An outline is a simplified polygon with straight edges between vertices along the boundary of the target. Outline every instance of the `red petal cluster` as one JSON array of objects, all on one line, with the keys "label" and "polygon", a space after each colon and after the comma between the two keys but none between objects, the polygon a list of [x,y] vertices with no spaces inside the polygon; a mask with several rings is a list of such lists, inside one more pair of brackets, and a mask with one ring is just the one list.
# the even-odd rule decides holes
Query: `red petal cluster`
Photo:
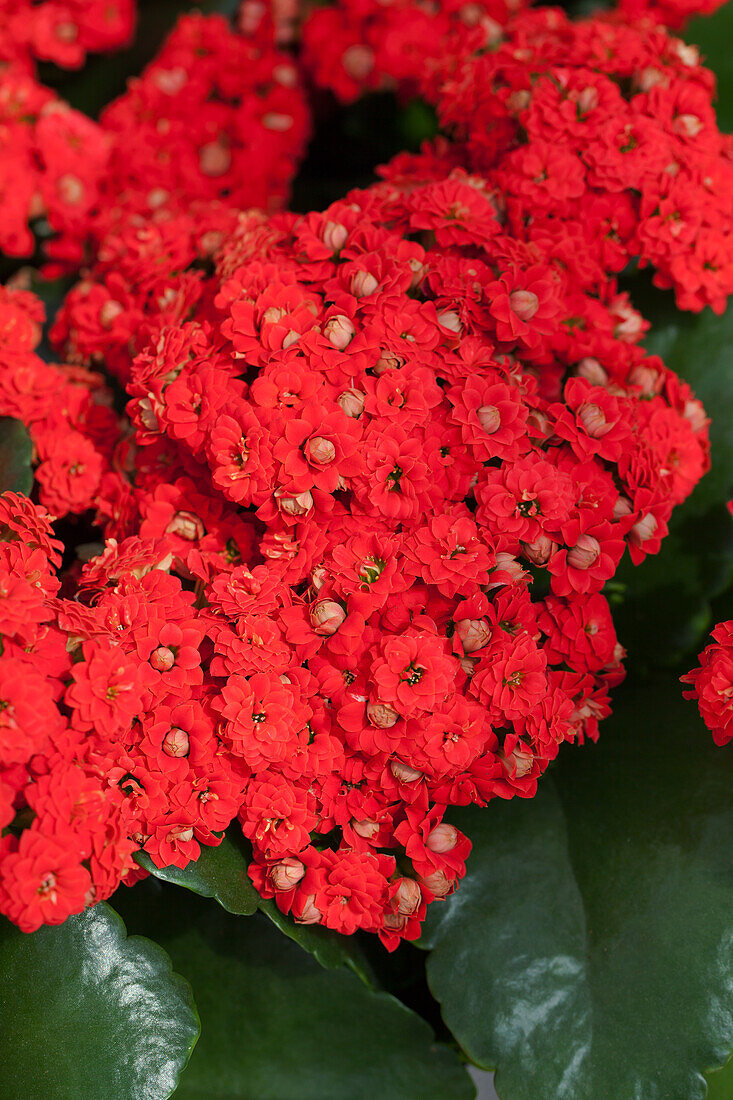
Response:
[{"label": "red petal cluster", "polygon": [[717,625],[712,632],[713,640],[699,656],[699,666],[680,678],[682,682],[692,686],[682,693],[685,698],[696,700],[700,713],[716,744],[723,745],[733,739],[733,621],[726,621]]}]

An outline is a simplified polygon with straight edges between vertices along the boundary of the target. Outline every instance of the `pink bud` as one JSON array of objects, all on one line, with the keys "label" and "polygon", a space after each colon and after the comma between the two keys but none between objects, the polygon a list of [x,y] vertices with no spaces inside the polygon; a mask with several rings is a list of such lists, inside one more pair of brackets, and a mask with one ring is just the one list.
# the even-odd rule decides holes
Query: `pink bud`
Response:
[{"label": "pink bud", "polygon": [[315,895],[312,894],[307,896],[300,908],[300,915],[298,915],[296,909],[292,910],[295,922],[299,924],[315,924],[319,922],[322,914],[314,904]]},{"label": "pink bud", "polygon": [[613,514],[614,519],[618,520],[626,516],[630,515],[633,510],[632,504],[628,498],[622,494],[618,498],[614,505]]},{"label": "pink bud", "polygon": [[536,566],[540,567],[546,565],[550,558],[558,548],[557,544],[553,541],[544,533],[540,533],[536,539],[531,542],[522,542],[522,551],[525,558]]},{"label": "pink bud", "polygon": [[629,373],[628,380],[629,384],[638,387],[644,394],[652,394],[656,391],[661,380],[659,372],[648,365],[640,364],[632,369]]},{"label": "pink bud", "polygon": [[294,120],[292,115],[281,112],[271,111],[264,114],[261,119],[262,125],[267,129],[273,132],[281,133],[285,133],[292,128]]},{"label": "pink bud", "polygon": [[395,725],[399,718],[399,713],[389,705],[385,703],[370,703],[367,704],[366,711],[367,717],[371,725],[381,729],[389,728]]},{"label": "pink bud", "polygon": [[321,565],[313,567],[311,571],[311,587],[317,592],[321,590],[326,582],[329,575],[326,569]]},{"label": "pink bud", "polygon": [[287,495],[285,490],[281,489],[277,489],[274,494],[279,510],[285,514],[291,516],[296,517],[304,515],[310,512],[313,508],[314,504],[312,494],[307,490],[295,495]]},{"label": "pink bud", "polygon": [[577,414],[587,433],[592,438],[601,438],[610,431],[613,425],[608,423],[602,409],[594,403],[590,402],[581,404],[578,410]]},{"label": "pink bud", "polygon": [[151,654],[149,660],[152,667],[157,671],[162,673],[170,670],[175,665],[175,654],[168,646],[158,646]]},{"label": "pink bud", "polygon": [[188,541],[194,541],[203,537],[205,530],[203,523],[198,516],[193,513],[185,511],[178,511],[165,528],[167,534],[174,534]]},{"label": "pink bud", "polygon": [[407,917],[398,913],[385,913],[383,919],[383,923],[385,928],[391,931],[398,932],[405,928],[407,921]]},{"label": "pink bud", "polygon": [[512,92],[508,97],[506,102],[507,110],[513,113],[518,113],[524,110],[530,105],[531,99],[531,95],[528,90],[520,89]]},{"label": "pink bud", "polygon": [[353,388],[342,393],[338,396],[337,401],[342,410],[348,417],[357,419],[363,414],[365,403],[365,394],[361,391]]},{"label": "pink bud", "polygon": [[442,854],[452,851],[457,844],[459,835],[457,830],[452,825],[445,823],[441,823],[430,832],[426,840],[426,847],[435,853]]},{"label": "pink bud", "polygon": [[377,289],[379,284],[376,278],[369,272],[363,270],[359,270],[353,273],[350,282],[351,291],[357,297],[365,297],[373,294]]},{"label": "pink bud", "polygon": [[278,891],[288,891],[297,885],[305,875],[305,865],[299,860],[291,855],[270,867],[269,874],[270,881],[274,889]]},{"label": "pink bud", "polygon": [[443,870],[437,870],[427,875],[419,877],[418,881],[423,886],[437,898],[446,897],[453,889],[455,884],[454,880],[449,880]]},{"label": "pink bud", "polygon": [[397,913],[404,916],[409,916],[415,913],[419,907],[422,899],[422,895],[418,883],[413,879],[406,877],[399,879],[399,883],[395,897],[397,904]]},{"label": "pink bud", "polygon": [[591,568],[599,558],[601,550],[600,543],[592,536],[583,534],[579,537],[578,541],[574,547],[568,551],[567,558],[567,564],[571,567],[575,569],[585,570]]},{"label": "pink bud", "polygon": [[113,322],[118,316],[124,312],[124,308],[120,303],[112,299],[108,299],[103,305],[100,310],[99,319],[101,326],[106,330],[111,329]]},{"label": "pink bud", "polygon": [[459,659],[459,663],[462,670],[467,676],[473,676],[476,666],[479,662],[479,658],[471,655],[465,655]]},{"label": "pink bud", "polygon": [[472,653],[485,647],[489,642],[491,635],[491,629],[487,620],[483,619],[472,620],[468,618],[455,622],[455,632],[461,643],[465,654]]},{"label": "pink bud", "polygon": [[343,350],[349,345],[355,334],[356,330],[351,320],[346,315],[338,315],[330,318],[326,323],[323,330],[324,337],[338,350]]},{"label": "pink bud", "polygon": [[636,85],[641,92],[645,93],[664,81],[664,75],[659,69],[652,66],[646,67],[637,74]]},{"label": "pink bud", "polygon": [[390,768],[393,775],[398,781],[405,783],[411,783],[423,778],[423,773],[398,760],[391,762]]},{"label": "pink bud", "polygon": [[189,737],[185,730],[177,727],[172,727],[167,733],[162,743],[162,748],[165,754],[173,758],[182,758],[188,755],[190,746]]},{"label": "pink bud", "polygon": [[578,110],[581,114],[586,115],[598,105],[599,97],[597,89],[592,86],[588,86],[579,93],[577,100],[577,106]]},{"label": "pink bud", "polygon": [[511,293],[509,297],[509,304],[514,313],[522,320],[526,322],[532,319],[537,312],[539,305],[539,300],[536,294],[530,291],[522,290],[518,290]]},{"label": "pink bud", "polygon": [[380,830],[379,823],[371,820],[366,819],[361,821],[352,821],[352,828],[357,834],[365,839],[370,840],[374,839],[378,834]]},{"label": "pink bud", "polygon": [[321,238],[324,244],[334,252],[340,251],[343,247],[348,237],[348,230],[343,224],[331,221],[327,221],[321,233]]},{"label": "pink bud", "polygon": [[314,436],[307,441],[305,448],[306,458],[312,463],[320,465],[327,465],[335,459],[336,455],[336,449],[333,443],[324,437]]},{"label": "pink bud", "polygon": [[606,386],[608,382],[608,374],[596,358],[589,357],[585,357],[577,364],[575,372],[577,376],[586,379],[594,385],[602,386]]},{"label": "pink bud", "polygon": [[344,69],[348,76],[358,82],[364,80],[374,68],[374,53],[368,46],[361,44],[355,44],[347,48],[342,55],[341,61]]},{"label": "pink bud", "polygon": [[492,434],[497,431],[501,423],[501,418],[498,410],[495,406],[489,405],[480,407],[477,411],[477,415],[480,425],[487,434]]},{"label": "pink bud", "polygon": [[692,45],[686,45],[681,39],[670,39],[669,45],[671,50],[676,53],[680,60],[685,66],[694,67],[698,65],[700,61],[700,55],[696,46]]},{"label": "pink bud", "polygon": [[698,399],[689,399],[685,404],[683,414],[690,424],[695,433],[699,432],[707,425],[707,419],[703,405]]},{"label": "pink bud", "polygon": [[653,514],[647,513],[640,518],[632,527],[629,533],[629,540],[637,546],[641,546],[645,542],[654,537],[658,527],[658,522]]},{"label": "pink bud", "polygon": [[387,351],[383,351],[372,369],[378,376],[388,370],[395,369],[399,369],[404,365],[404,361],[399,357]]},{"label": "pink bud", "polygon": [[67,173],[57,179],[56,188],[62,202],[69,205],[77,205],[83,200],[85,193],[84,185],[80,179],[73,174]]},{"label": "pink bud", "polygon": [[703,123],[697,116],[690,114],[677,115],[673,122],[673,128],[677,134],[683,136],[694,137],[698,135],[703,128]]},{"label": "pink bud", "polygon": [[335,601],[330,599],[319,600],[311,606],[309,616],[311,625],[316,634],[326,636],[334,634],[342,624],[347,616],[343,607]]},{"label": "pink bud", "polygon": [[496,555],[496,565],[486,586],[490,588],[500,587],[508,583],[521,583],[529,576],[516,558],[511,554],[505,551],[499,551]]},{"label": "pink bud", "polygon": [[187,843],[193,839],[193,827],[180,825],[171,828],[168,835],[169,840],[172,841],[182,843]]},{"label": "pink bud", "polygon": [[500,752],[498,755],[507,773],[515,778],[521,778],[530,773],[534,764],[534,757],[530,750],[517,747],[507,756]]},{"label": "pink bud", "polygon": [[459,336],[463,330],[463,325],[457,312],[452,310],[446,310],[437,315],[438,324]]},{"label": "pink bud", "polygon": [[199,165],[202,173],[208,177],[215,178],[223,175],[230,169],[232,159],[230,149],[220,140],[207,143],[199,149]]}]

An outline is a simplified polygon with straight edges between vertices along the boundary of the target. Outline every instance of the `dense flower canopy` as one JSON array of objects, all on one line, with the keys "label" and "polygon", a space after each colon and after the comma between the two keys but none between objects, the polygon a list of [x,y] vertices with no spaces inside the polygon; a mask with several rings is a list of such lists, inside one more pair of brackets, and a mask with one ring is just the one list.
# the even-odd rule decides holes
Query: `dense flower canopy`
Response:
[{"label": "dense flower canopy", "polygon": [[[140,79],[94,123],[59,105],[26,71],[1,78],[38,106],[14,107],[16,147],[33,148],[32,177],[54,235],[45,244],[51,270],[86,265],[50,331],[60,366],[38,356],[43,309],[19,276],[0,293],[0,413],[24,422],[34,445],[35,502],[8,492],[1,497],[0,910],[26,930],[61,920],[142,876],[133,855],[141,847],[157,866],[185,866],[237,819],[253,853],[250,874],[259,891],[300,922],[377,932],[388,947],[417,936],[428,904],[456,889],[471,842],[444,818],[449,806],[531,795],[562,743],[596,738],[624,657],[603,590],[627,549],[635,565],[659,549],[674,507],[687,497],[709,464],[706,414],[687,385],[642,346],[647,324],[617,280],[630,263],[649,264],[683,309],[722,308],[732,286],[730,144],[714,123],[711,79],[694,52],[648,20],[618,13],[572,22],[558,9],[348,4],[309,13],[296,49],[292,21],[243,5],[236,32],[221,17],[187,16]],[[282,211],[310,127],[303,75],[347,100],[371,87],[417,88],[436,108],[445,135],[381,168],[379,181],[305,216]],[[65,556],[52,522],[96,524],[95,542]],[[17,207],[8,253],[29,256],[34,208]],[[44,120],[62,117],[75,132],[73,169],[44,130]]]}]

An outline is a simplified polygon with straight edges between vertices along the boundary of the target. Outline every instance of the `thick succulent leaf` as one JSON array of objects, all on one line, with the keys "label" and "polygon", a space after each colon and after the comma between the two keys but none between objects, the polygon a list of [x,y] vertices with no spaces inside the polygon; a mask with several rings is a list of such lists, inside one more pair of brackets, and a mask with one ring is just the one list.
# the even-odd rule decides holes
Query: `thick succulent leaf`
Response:
[{"label": "thick succulent leaf", "polygon": [[428,1024],[393,996],[369,990],[345,968],[327,971],[285,937],[261,914],[245,922],[190,894],[183,906],[180,893],[151,881],[128,893],[122,904],[134,910],[127,919],[132,927],[158,939],[170,954],[176,967],[190,979],[201,1018],[202,1036],[175,1095],[177,1100],[328,1100],[346,1096],[350,1100],[470,1100],[475,1094],[469,1075],[454,1050],[436,1042]]},{"label": "thick succulent leaf", "polygon": [[671,677],[645,687],[618,691],[614,717],[605,723],[599,745],[567,748],[534,800],[491,804],[454,813],[454,820],[474,841],[467,878],[454,898],[432,908],[422,944],[433,949],[427,963],[428,981],[450,1030],[471,1059],[484,1068],[498,1067],[497,1090],[504,1100],[693,1100],[706,1096],[703,1073],[725,1062],[733,1042],[733,754],[715,748],[690,703],[683,702],[677,682]]},{"label": "thick succulent leaf", "polygon": [[[697,647],[712,624],[710,601],[726,589],[733,576],[733,522],[724,504],[733,496],[733,378],[730,349],[733,345],[733,308],[720,318],[707,310],[697,316],[676,311],[671,295],[631,282],[632,299],[653,325],[644,343],[693,387],[711,417],[712,467],[687,500],[672,516],[669,536],[663,541],[660,553],[634,568],[626,557],[610,591],[619,640],[628,648],[630,665],[636,668],[662,664],[674,665]],[[625,586],[622,599],[616,606],[613,593],[618,584]]]},{"label": "thick succulent leaf", "polygon": [[699,48],[703,64],[715,71],[718,81],[718,95],[717,112],[719,128],[727,133],[733,130],[733,52],[730,45],[733,40],[733,7],[729,4],[725,4],[711,17],[703,17],[693,20],[689,25],[684,36],[687,42],[695,45]]},{"label": "thick succulent leaf", "polygon": [[143,868],[162,880],[184,887],[204,897],[215,898],[224,909],[233,914],[248,916],[256,912],[260,898],[247,873],[247,861],[243,853],[241,837],[233,829],[217,847],[202,845],[198,860],[191,862],[183,869],[175,867],[157,868],[145,852],[137,852],[136,859]]},{"label": "thick succulent leaf", "polygon": [[139,937],[127,937],[121,918],[104,902],[56,927],[47,927],[26,935],[0,917],[0,1095],[11,1100],[162,1100],[171,1095],[198,1036],[199,1023],[188,983],[172,971],[169,958],[159,946]]},{"label": "thick succulent leaf", "polygon": [[0,492],[12,491],[29,495],[33,481],[31,466],[32,444],[27,430],[21,421],[8,417],[0,417]]}]

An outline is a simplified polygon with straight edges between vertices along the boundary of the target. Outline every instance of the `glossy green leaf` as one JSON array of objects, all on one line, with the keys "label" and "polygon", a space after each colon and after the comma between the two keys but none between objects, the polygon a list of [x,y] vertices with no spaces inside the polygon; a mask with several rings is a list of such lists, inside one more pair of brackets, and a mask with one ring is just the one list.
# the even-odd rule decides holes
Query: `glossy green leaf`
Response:
[{"label": "glossy green leaf", "polygon": [[103,903],[55,927],[45,927],[28,936],[0,917],[0,1095],[7,1100],[162,1100],[171,1095],[198,1035],[198,1019],[188,983],[172,972],[169,958],[159,946],[139,937],[127,937],[122,920],[109,905]]},{"label": "glossy green leaf", "polygon": [[733,1060],[730,1060],[724,1067],[706,1074],[708,1089],[706,1100],[733,1100]]},{"label": "glossy green leaf", "polygon": [[733,371],[730,360],[733,343],[733,308],[720,318],[707,310],[697,316],[676,311],[671,295],[631,282],[632,300],[653,324],[644,344],[651,353],[657,354],[693,387],[711,417],[712,468],[685,503],[676,509],[671,519],[669,536],[663,541],[660,553],[634,568],[626,557],[614,581],[625,586],[623,602],[614,607],[614,618],[620,641],[628,648],[630,661],[636,668],[658,664],[676,665],[684,655],[696,650],[712,624],[710,601],[726,589],[733,576],[733,522],[724,504],[733,496]]},{"label": "glossy green leaf", "polygon": [[33,479],[31,467],[32,444],[27,430],[21,421],[8,417],[0,417],[0,492],[10,491],[30,495]]},{"label": "glossy green leaf", "polygon": [[345,968],[327,971],[274,928],[261,914],[245,922],[192,895],[183,906],[171,888],[148,882],[142,888],[157,892],[142,903],[138,886],[123,903],[136,909],[131,925],[162,942],[176,966],[191,982],[202,1022],[201,1039],[175,1093],[176,1100],[390,1100],[471,1100],[475,1091],[468,1074],[454,1050],[436,1042],[429,1024],[389,994],[370,991]]},{"label": "glossy green leaf", "polygon": [[604,723],[599,745],[566,748],[552,774],[542,781],[537,798],[457,811],[453,819],[474,841],[467,878],[454,898],[432,908],[423,942],[433,949],[427,963],[428,981],[450,1030],[472,1060],[484,1068],[498,1067],[496,1087],[503,1100],[699,1100],[706,1095],[703,1073],[725,1062],[733,1043],[733,755],[714,746],[693,705],[682,700],[678,683],[670,677],[646,687],[617,691],[613,718]]},{"label": "glossy green leaf", "polygon": [[718,122],[721,129],[727,132],[733,131],[733,51],[730,46],[733,41],[733,7],[729,4],[725,4],[711,17],[703,17],[693,20],[688,27],[684,36],[687,42],[694,44],[699,48],[703,64],[712,69],[716,74],[718,81],[718,99],[717,108]]},{"label": "glossy green leaf", "polygon": [[244,855],[241,839],[233,829],[217,847],[202,845],[199,858],[182,869],[175,867],[157,868],[145,852],[136,853],[137,862],[145,869],[161,880],[184,887],[206,898],[215,898],[224,909],[233,914],[248,916],[256,912],[260,898],[247,873],[247,860]]}]

